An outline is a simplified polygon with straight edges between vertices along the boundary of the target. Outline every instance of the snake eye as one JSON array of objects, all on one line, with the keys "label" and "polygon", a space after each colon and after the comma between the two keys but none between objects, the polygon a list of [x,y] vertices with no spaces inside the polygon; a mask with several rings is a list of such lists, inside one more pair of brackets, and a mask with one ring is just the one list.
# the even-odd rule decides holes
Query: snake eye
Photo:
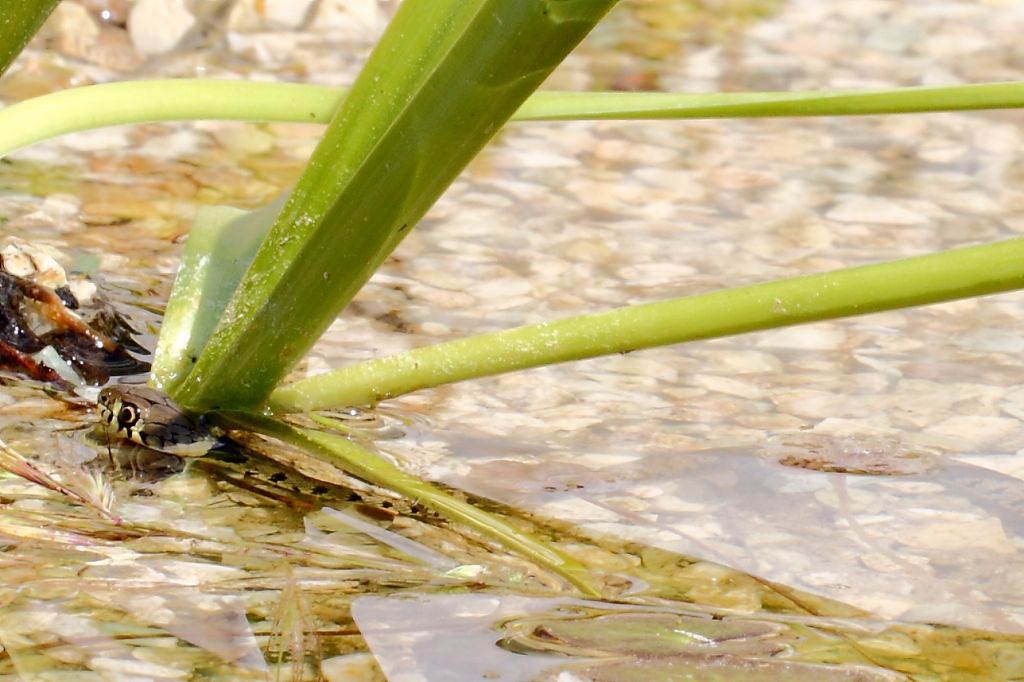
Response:
[{"label": "snake eye", "polygon": [[130,427],[136,423],[139,417],[139,410],[135,405],[129,404],[123,404],[118,414],[117,419],[120,425],[126,427]]},{"label": "snake eye", "polygon": [[104,390],[99,394],[98,401],[101,405],[107,405],[109,398],[109,394]]}]

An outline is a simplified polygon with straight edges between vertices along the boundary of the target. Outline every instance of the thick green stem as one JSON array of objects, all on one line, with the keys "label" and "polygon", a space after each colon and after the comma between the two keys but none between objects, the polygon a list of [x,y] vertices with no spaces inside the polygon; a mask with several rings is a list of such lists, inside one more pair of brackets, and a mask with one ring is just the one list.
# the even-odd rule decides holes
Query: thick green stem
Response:
[{"label": "thick green stem", "polygon": [[281,387],[272,394],[271,406],[278,411],[301,411],[370,404],[419,389],[550,364],[796,324],[983,295],[1024,287],[1024,238],[879,264],[858,267],[629,307],[443,343],[357,364]]},{"label": "thick green stem", "polygon": [[181,404],[199,411],[221,408],[251,408],[264,400],[470,160],[613,4],[614,0],[404,0],[337,113],[191,372],[172,393]]},{"label": "thick green stem", "polygon": [[57,5],[60,0],[4,0],[0,14],[0,74],[4,73],[8,67],[32,38],[45,20]]}]

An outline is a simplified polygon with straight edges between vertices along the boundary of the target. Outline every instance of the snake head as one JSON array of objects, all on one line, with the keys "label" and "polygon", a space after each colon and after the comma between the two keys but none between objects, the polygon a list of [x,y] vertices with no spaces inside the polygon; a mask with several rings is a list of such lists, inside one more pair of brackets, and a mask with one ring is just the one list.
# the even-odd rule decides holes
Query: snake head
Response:
[{"label": "snake head", "polygon": [[201,456],[216,444],[216,439],[209,434],[200,418],[188,413],[161,392],[146,386],[125,384],[106,387],[100,391],[98,405],[101,417],[115,435],[152,449],[180,456]]}]

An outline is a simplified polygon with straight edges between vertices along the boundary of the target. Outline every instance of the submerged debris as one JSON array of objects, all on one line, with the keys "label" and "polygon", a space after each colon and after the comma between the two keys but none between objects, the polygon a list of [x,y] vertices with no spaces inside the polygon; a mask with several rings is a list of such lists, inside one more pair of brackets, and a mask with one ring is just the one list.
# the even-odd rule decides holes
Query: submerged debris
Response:
[{"label": "submerged debris", "polygon": [[147,372],[150,364],[130,354],[147,352],[131,338],[136,333],[124,318],[99,296],[95,285],[82,275],[69,277],[50,250],[9,236],[0,243],[0,369],[37,380],[62,384],[102,384],[112,377]]},{"label": "submerged debris", "polygon": [[107,519],[119,524],[120,520],[113,511],[114,495],[109,482],[97,471],[90,471],[84,468],[65,465],[60,468],[66,482],[59,481],[41,469],[38,465],[27,459],[0,439],[0,468],[36,484],[59,493],[75,501],[89,506]]},{"label": "submerged debris", "polygon": [[872,434],[838,436],[809,432],[780,434],[769,439],[764,453],[774,458],[782,465],[824,472],[882,476],[892,476],[920,474],[939,466],[938,452],[928,448],[911,447],[901,442],[899,438]]}]

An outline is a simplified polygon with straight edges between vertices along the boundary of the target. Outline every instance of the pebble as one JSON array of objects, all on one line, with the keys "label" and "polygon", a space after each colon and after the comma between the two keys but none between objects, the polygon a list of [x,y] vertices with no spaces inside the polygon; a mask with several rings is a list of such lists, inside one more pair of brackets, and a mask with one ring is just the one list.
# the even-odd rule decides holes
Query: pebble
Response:
[{"label": "pebble", "polygon": [[196,26],[197,20],[188,7],[185,0],[138,0],[133,6],[128,19],[129,34],[136,50],[142,55],[151,56],[168,52],[178,46],[189,32]]},{"label": "pebble", "polygon": [[373,654],[368,653],[357,653],[331,657],[320,661],[320,672],[328,682],[383,682],[384,678]]},{"label": "pebble", "polygon": [[764,391],[754,384],[732,378],[701,374],[692,375],[692,381],[714,392],[735,396],[750,400],[760,400],[764,395]]},{"label": "pebble", "polygon": [[299,28],[309,16],[316,0],[246,0],[234,3],[228,16],[228,28],[232,31],[257,31],[264,29],[286,30]]},{"label": "pebble", "polygon": [[816,324],[785,328],[763,332],[759,336],[756,344],[758,348],[776,348],[793,350],[816,351],[823,351],[834,350],[846,341],[847,335],[840,327],[827,323],[816,323]]},{"label": "pebble", "polygon": [[967,520],[960,519],[946,523],[938,522],[929,523],[909,529],[904,533],[895,534],[894,539],[909,546],[932,550],[939,549],[957,551],[982,550],[1003,555],[1014,555],[1015,551],[1000,521],[994,518]]},{"label": "pebble", "polygon": [[971,415],[955,415],[932,426],[930,430],[933,434],[959,440],[964,443],[965,449],[999,446],[1007,447],[1007,443],[1022,443],[1024,436],[1021,432],[1020,420],[1008,418]]},{"label": "pebble", "polygon": [[859,197],[851,197],[842,199],[831,209],[827,211],[825,215],[828,219],[841,222],[889,224],[896,225],[916,225],[928,223],[927,217],[904,202],[877,198]]},{"label": "pebble", "polygon": [[350,30],[361,29],[364,40],[367,32],[374,34],[379,33],[383,28],[389,13],[387,2],[383,3],[378,0],[320,0],[320,6],[314,21],[314,26],[323,29],[345,28]]}]

